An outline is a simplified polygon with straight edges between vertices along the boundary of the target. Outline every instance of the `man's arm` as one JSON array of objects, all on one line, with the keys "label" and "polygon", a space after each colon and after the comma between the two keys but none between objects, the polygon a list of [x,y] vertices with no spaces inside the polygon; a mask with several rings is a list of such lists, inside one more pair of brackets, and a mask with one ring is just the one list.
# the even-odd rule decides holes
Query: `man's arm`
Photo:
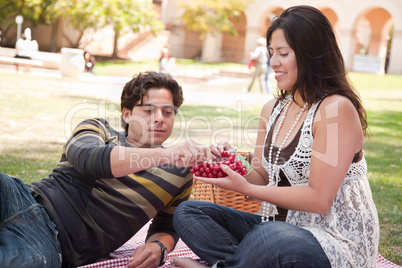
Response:
[{"label": "man's arm", "polygon": [[168,148],[139,148],[115,146],[111,151],[110,160],[112,173],[115,177],[119,177],[164,164],[171,164],[180,167],[185,167],[192,166],[197,162],[203,161],[211,158],[211,153],[208,149],[191,140],[190,141],[181,143]]},{"label": "man's arm", "polygon": [[[146,169],[164,164],[172,164],[181,167],[192,166],[197,161],[203,161],[205,157],[210,159],[210,152],[206,148],[191,140],[179,144],[168,148],[139,148],[119,146],[112,142],[107,121],[100,119],[92,119],[84,121],[77,126],[65,146],[64,153],[69,163],[79,172],[85,176],[90,176],[96,178],[111,178],[125,176]],[[101,167],[98,163],[102,163]]]}]

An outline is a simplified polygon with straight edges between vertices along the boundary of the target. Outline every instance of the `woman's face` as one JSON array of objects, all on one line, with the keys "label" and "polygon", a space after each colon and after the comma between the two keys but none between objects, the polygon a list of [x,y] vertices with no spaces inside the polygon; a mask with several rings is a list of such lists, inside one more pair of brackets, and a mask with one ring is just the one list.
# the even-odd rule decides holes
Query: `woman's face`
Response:
[{"label": "woman's face", "polygon": [[277,81],[277,85],[280,90],[291,90],[296,83],[298,71],[295,53],[294,52],[287,42],[284,33],[283,29],[276,29],[272,34],[269,49],[271,56],[270,63],[275,73],[275,78]]}]

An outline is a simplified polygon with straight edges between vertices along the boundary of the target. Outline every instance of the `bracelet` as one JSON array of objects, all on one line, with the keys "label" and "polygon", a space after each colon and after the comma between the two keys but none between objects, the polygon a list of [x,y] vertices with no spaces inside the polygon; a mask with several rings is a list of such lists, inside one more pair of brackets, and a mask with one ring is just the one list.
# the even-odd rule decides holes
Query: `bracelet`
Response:
[{"label": "bracelet", "polygon": [[166,262],[167,256],[167,249],[160,241],[156,240],[151,242],[151,243],[155,243],[159,245],[161,248],[161,257],[160,261],[159,266],[161,266]]}]

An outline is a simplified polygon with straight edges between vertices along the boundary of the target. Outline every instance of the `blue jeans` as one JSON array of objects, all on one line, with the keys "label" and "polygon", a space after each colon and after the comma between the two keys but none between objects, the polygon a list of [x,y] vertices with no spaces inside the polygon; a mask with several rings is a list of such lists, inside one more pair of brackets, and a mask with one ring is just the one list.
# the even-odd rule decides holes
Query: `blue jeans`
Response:
[{"label": "blue jeans", "polygon": [[41,268],[48,267],[50,268],[61,267],[61,250],[56,231],[55,226],[51,221],[44,208],[31,195],[32,191],[19,179],[0,173],[0,267],[16,267],[20,268],[25,267],[36,267]]},{"label": "blue jeans", "polygon": [[309,231],[284,222],[274,221],[261,223],[261,216],[244,212],[208,202],[198,201],[187,201],[180,204],[174,215],[174,226],[179,236],[199,257],[215,267],[234,267],[243,268],[247,267],[260,268],[267,267],[271,268],[278,267],[316,267],[323,268],[331,266],[325,253],[317,240]]},{"label": "blue jeans", "polygon": [[267,64],[267,69],[265,73],[265,79],[264,79],[266,87],[266,93],[270,93],[273,89],[272,83],[269,77],[270,73],[274,71],[273,70],[270,66],[271,65]]}]

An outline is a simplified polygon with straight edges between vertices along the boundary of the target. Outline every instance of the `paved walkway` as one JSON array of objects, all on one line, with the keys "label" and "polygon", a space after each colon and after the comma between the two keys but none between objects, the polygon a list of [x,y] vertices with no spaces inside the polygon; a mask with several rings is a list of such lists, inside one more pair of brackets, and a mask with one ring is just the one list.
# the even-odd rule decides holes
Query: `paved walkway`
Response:
[{"label": "paved walkway", "polygon": [[[273,97],[271,94],[251,93],[243,93],[242,89],[249,81],[250,77],[237,77],[231,73],[230,76],[218,75],[211,76],[206,79],[200,79],[200,75],[192,77],[187,74],[183,75],[178,74],[176,78],[183,88],[185,100],[185,104],[192,105],[206,105],[231,107],[238,110],[240,106],[245,107],[255,106],[262,107],[265,102]],[[89,83],[96,89],[96,96],[106,95],[110,98],[115,99],[120,99],[121,90],[125,83],[131,79],[131,77],[121,76],[111,76],[93,75],[89,73],[82,73],[78,79],[68,78],[64,78],[59,70],[46,69],[42,68],[31,68],[29,74],[34,76],[64,79],[67,81]],[[5,73],[16,73],[14,65],[4,65],[0,64],[0,72]]]}]

